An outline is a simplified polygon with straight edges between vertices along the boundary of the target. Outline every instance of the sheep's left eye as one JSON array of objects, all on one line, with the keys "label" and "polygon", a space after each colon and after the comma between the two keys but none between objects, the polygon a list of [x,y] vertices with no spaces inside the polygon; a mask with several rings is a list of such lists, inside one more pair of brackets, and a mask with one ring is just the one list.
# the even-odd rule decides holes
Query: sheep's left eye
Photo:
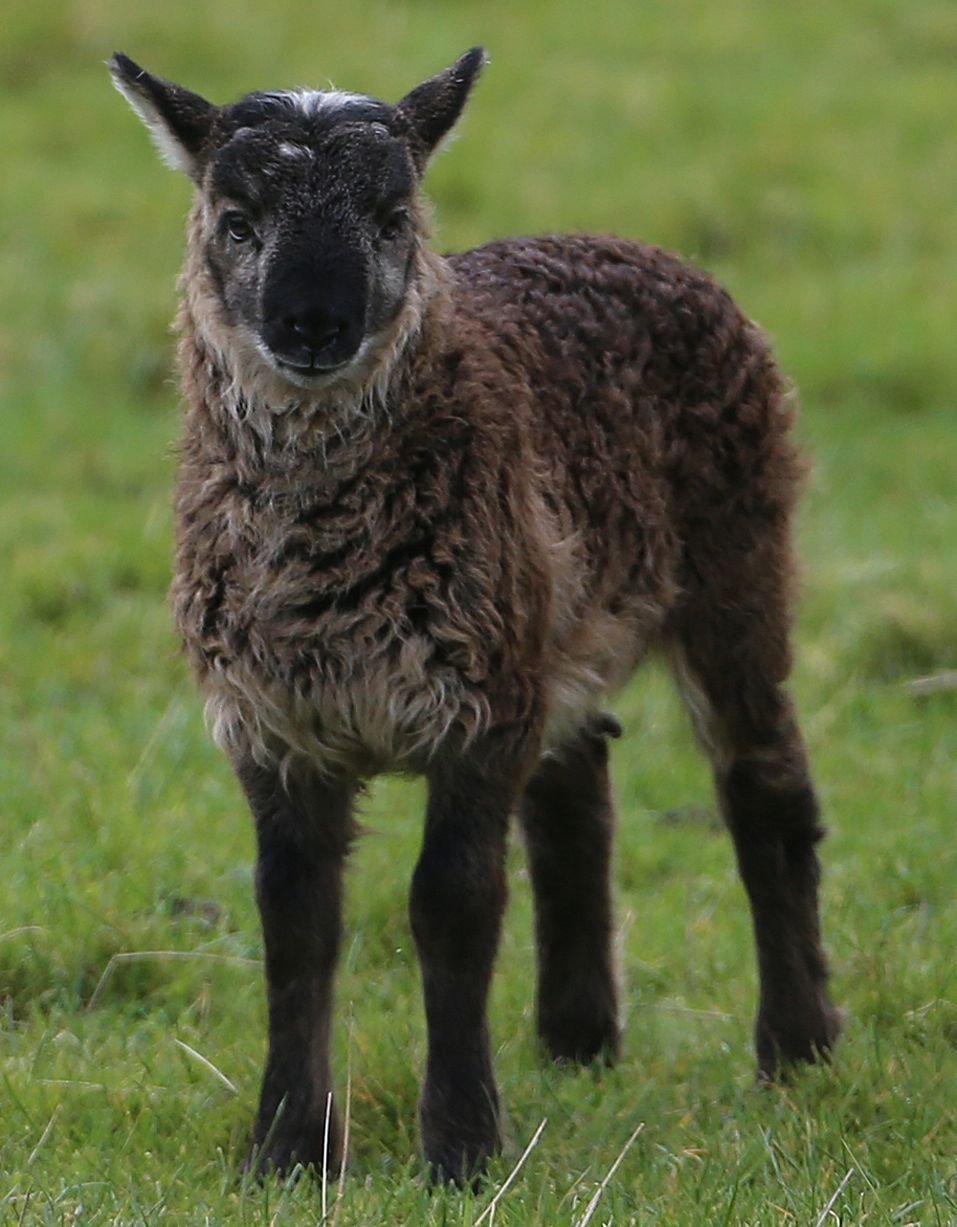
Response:
[{"label": "sheep's left eye", "polygon": [[382,238],[387,240],[395,238],[403,229],[408,219],[408,210],[404,205],[393,209],[387,214],[380,227],[380,234]]},{"label": "sheep's left eye", "polygon": [[230,238],[237,243],[244,243],[254,238],[255,232],[251,224],[243,214],[236,212],[230,212],[223,217],[223,225]]}]

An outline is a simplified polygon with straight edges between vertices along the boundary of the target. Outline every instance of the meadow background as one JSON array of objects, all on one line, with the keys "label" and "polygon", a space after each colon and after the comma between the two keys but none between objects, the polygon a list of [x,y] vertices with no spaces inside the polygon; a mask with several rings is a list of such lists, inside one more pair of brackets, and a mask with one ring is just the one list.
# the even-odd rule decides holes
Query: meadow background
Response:
[{"label": "meadow background", "polygon": [[455,142],[430,173],[440,245],[453,249],[505,234],[575,228],[632,234],[674,249],[713,270],[769,332],[804,402],[800,433],[816,464],[799,531],[807,568],[794,683],[829,823],[823,903],[837,998],[851,1013],[836,1063],[767,1092],[755,1089],[749,1038],[755,991],[749,920],[705,774],[664,674],[647,669],[616,705],[628,734],[613,750],[620,812],[617,907],[627,1033],[615,1071],[558,1072],[542,1064],[533,1039],[531,913],[520,849],[512,860],[512,899],[495,987],[493,1029],[511,1144],[478,1195],[426,1191],[413,1118],[425,1040],[405,900],[420,833],[421,789],[386,780],[365,806],[369,834],[354,857],[336,1039],[341,1086],[351,1079],[352,1174],[326,1205],[341,1224],[475,1224],[544,1117],[548,1126],[487,1224],[577,1224],[633,1129],[645,1123],[590,1219],[599,1224],[957,1224],[957,852],[957,689],[917,692],[907,682],[957,667],[957,300],[957,8],[951,0],[612,1],[356,0],[346,5],[299,0],[6,0],[0,49],[0,767],[0,1221],[22,1224],[310,1224],[322,1220],[324,1191],[310,1183],[245,1187],[235,1175],[257,1094],[265,1038],[259,938],[251,891],[252,836],[236,786],[210,742],[167,619],[172,451],[178,425],[169,333],[188,184],[159,164],[145,133],[110,87],[102,61],[116,48],[221,102],[253,88],[333,83],[393,99],[479,41],[493,57]]}]

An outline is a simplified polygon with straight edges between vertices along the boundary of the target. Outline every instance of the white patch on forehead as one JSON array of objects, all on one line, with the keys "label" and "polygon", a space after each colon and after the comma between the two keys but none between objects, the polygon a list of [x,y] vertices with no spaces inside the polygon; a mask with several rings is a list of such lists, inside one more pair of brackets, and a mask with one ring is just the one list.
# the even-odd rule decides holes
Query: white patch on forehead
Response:
[{"label": "white patch on forehead", "polygon": [[307,147],[287,141],[282,141],[277,148],[278,153],[285,157],[295,159],[307,159],[313,156],[312,150]]},{"label": "white patch on forehead", "polygon": [[273,93],[268,96],[282,99],[293,105],[307,117],[312,117],[324,112],[329,112],[346,109],[352,106],[368,104],[372,100],[364,95],[335,90],[326,91],[301,89]]}]

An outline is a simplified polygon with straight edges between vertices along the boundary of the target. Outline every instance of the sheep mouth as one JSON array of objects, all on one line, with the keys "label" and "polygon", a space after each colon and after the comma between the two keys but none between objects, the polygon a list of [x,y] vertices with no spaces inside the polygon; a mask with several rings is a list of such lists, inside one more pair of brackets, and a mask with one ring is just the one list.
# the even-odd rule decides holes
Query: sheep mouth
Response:
[{"label": "sheep mouth", "polygon": [[314,357],[305,361],[278,355],[266,346],[259,344],[258,348],[261,356],[283,379],[300,388],[307,390],[315,390],[334,382],[354,363],[355,354],[333,361],[323,361]]},{"label": "sheep mouth", "polygon": [[351,362],[354,355],[350,355],[349,357],[332,362],[325,362],[315,359],[305,362],[296,361],[286,358],[274,356],[275,362],[282,371],[290,373],[300,378],[311,378],[327,376],[341,370]]},{"label": "sheep mouth", "polygon": [[315,392],[348,381],[363,369],[368,360],[369,342],[366,337],[355,350],[343,355],[293,355],[277,352],[261,338],[255,338],[255,346],[260,358],[285,381],[305,391]]}]

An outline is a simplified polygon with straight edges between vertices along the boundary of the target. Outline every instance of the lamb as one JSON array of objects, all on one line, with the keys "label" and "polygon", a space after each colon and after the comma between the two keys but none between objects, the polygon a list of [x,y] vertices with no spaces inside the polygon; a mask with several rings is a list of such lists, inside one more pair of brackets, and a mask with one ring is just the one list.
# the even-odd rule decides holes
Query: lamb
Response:
[{"label": "lamb", "polygon": [[829,1003],[819,921],[817,844],[823,833],[803,743],[786,687],[794,573],[790,525],[805,466],[792,438],[795,405],[762,334],[707,275],[656,248],[612,237],[554,236],[499,241],[444,259],[431,252],[420,184],[431,156],[457,120],[486,59],[478,47],[392,105],[338,90],[253,93],[221,108],[115,54],[111,75],[170,163],[194,182],[178,323],[185,416],[176,499],[175,620],[206,700],[210,725],[246,792],[259,842],[256,887],[265,943],[269,1044],[250,1162],[256,1172],[339,1165],[343,1150],[329,1058],[333,979],[341,937],[342,870],[355,832],[353,806],[365,780],[387,770],[425,775],[429,791],[423,845],[411,883],[410,918],[422,973],[429,1042],[419,1116],[425,1161],[438,1180],[472,1181],[501,1145],[501,1114],[489,1046],[487,998],[506,896],[504,858],[511,813],[519,811],[536,905],[537,1030],[550,1057],[571,1063],[615,1058],[620,1038],[609,879],[614,821],[607,738],[618,730],[601,706],[652,650],[668,659],[713,773],[752,913],[761,984],[755,1032],[759,1076],[770,1079],[787,1063],[825,1058],[839,1034],[839,1012]]}]

